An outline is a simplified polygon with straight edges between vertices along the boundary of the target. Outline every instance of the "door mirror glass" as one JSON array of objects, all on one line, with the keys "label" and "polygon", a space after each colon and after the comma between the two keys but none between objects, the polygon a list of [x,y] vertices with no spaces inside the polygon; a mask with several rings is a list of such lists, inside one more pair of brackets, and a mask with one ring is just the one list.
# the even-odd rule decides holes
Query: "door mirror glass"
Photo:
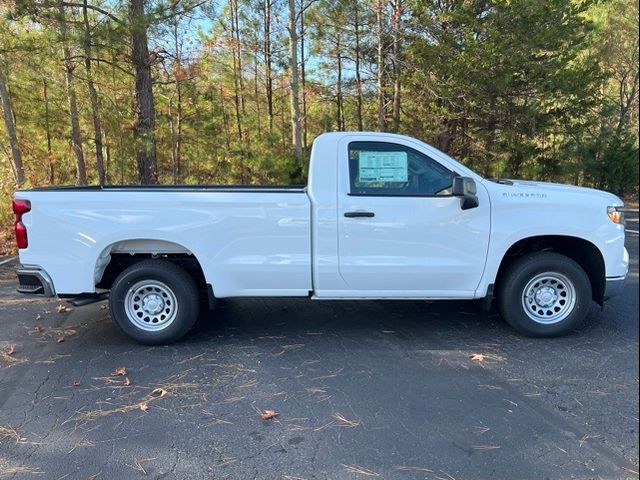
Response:
[{"label": "door mirror glass", "polygon": [[464,210],[477,207],[479,203],[477,195],[477,188],[475,182],[472,178],[468,177],[457,176],[453,178],[452,194],[461,198],[461,208]]}]

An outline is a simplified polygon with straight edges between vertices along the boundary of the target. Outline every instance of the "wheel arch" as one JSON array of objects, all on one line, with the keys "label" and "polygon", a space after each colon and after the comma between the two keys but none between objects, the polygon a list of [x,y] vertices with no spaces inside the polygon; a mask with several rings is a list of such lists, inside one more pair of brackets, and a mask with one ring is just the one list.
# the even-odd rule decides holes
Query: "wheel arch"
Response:
[{"label": "wheel arch", "polygon": [[604,256],[598,247],[590,241],[577,237],[565,235],[541,235],[528,237],[518,240],[509,247],[503,256],[495,278],[496,291],[498,291],[506,269],[518,258],[527,254],[544,251],[552,251],[564,255],[578,263],[585,271],[591,283],[593,300],[602,305],[604,298],[606,280]]},{"label": "wheel arch", "polygon": [[114,241],[105,247],[95,261],[94,272],[94,281],[97,288],[110,289],[116,277],[127,268],[134,264],[147,259],[160,259],[167,260],[183,268],[193,277],[198,286],[206,290],[207,283],[201,263],[194,253],[186,247],[178,243],[160,239],[136,238]]}]

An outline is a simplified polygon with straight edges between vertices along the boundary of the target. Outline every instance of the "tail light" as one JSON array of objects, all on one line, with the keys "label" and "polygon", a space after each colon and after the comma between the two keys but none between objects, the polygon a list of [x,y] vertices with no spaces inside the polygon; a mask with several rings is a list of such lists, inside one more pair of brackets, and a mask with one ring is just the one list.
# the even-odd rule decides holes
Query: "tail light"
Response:
[{"label": "tail light", "polygon": [[18,248],[23,249],[28,247],[27,227],[22,223],[22,216],[31,210],[31,204],[29,200],[18,199],[14,199],[12,206],[15,217],[15,224],[14,222],[16,240]]}]

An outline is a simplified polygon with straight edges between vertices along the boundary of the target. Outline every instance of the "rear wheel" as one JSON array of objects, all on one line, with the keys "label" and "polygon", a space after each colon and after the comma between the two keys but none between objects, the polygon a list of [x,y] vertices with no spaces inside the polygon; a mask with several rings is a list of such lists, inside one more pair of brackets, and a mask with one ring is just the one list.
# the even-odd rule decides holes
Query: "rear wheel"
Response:
[{"label": "rear wheel", "polygon": [[191,276],[181,268],[167,261],[159,260],[147,260],[135,264],[126,269],[117,277],[112,286],[109,301],[112,317],[121,330],[132,339],[145,344],[165,344],[179,340],[187,333],[196,321],[199,310],[199,295],[197,287]]},{"label": "rear wheel", "polygon": [[583,322],[591,306],[592,294],[590,281],[584,270],[573,260],[565,256],[552,252],[539,252],[522,257],[509,266],[502,279],[498,294],[498,305],[501,314],[506,321],[518,331],[527,335],[541,337],[564,335]]}]

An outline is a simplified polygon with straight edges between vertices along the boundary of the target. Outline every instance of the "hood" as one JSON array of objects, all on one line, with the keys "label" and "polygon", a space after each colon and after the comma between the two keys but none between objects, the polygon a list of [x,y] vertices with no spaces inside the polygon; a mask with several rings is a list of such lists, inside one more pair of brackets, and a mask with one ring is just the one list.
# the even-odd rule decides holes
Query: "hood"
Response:
[{"label": "hood", "polygon": [[592,199],[599,198],[606,202],[609,206],[619,206],[623,205],[623,201],[614,194],[604,191],[591,188],[556,183],[514,179],[505,180],[501,179],[495,182],[505,187],[507,195],[511,189],[514,195],[527,194],[542,195],[563,194],[575,196],[587,196]]}]

